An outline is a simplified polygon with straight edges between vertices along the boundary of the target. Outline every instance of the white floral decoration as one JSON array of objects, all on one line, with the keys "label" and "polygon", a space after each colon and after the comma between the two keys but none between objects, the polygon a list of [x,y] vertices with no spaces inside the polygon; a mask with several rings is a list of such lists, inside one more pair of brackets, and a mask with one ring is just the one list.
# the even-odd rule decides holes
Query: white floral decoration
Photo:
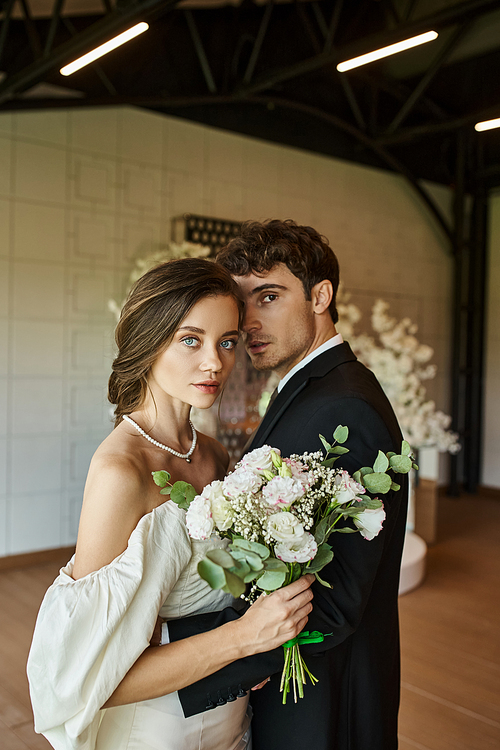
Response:
[{"label": "white floral decoration", "polygon": [[415,335],[418,328],[407,316],[399,321],[389,316],[389,304],[379,298],[372,307],[371,324],[376,337],[366,333],[356,334],[355,327],[362,315],[358,307],[350,302],[350,295],[340,288],[338,306],[339,318],[338,329],[349,342],[356,355],[376,376],[392,404],[404,435],[413,448],[433,447],[442,452],[457,453],[460,449],[458,434],[450,430],[451,417],[436,408],[434,401],[426,399],[426,389],[422,382],[434,378],[437,370],[436,365],[428,364],[434,353],[431,347],[420,343]]}]

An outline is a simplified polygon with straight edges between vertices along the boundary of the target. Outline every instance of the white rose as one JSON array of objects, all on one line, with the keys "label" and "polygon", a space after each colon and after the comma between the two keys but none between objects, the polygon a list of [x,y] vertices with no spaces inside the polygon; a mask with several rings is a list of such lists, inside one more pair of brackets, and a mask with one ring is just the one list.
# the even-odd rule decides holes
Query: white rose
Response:
[{"label": "white rose", "polygon": [[272,461],[271,452],[273,449],[276,454],[280,455],[280,451],[278,449],[274,449],[267,445],[265,445],[244,455],[240,464],[250,471],[259,472],[267,470],[273,470],[274,466]]},{"label": "white rose", "polygon": [[229,501],[222,496],[218,496],[212,500],[211,504],[213,519],[217,528],[221,531],[229,529],[232,525],[234,518],[234,510]]},{"label": "white rose", "polygon": [[382,528],[383,522],[386,518],[386,514],[383,506],[376,509],[366,509],[360,512],[357,516],[353,517],[354,523],[364,538],[368,540],[371,540],[378,535]]},{"label": "white rose", "polygon": [[267,504],[271,506],[289,506],[304,495],[304,485],[298,480],[291,477],[282,477],[278,476],[269,481],[262,491],[262,495]]},{"label": "white rose", "polygon": [[287,511],[273,514],[267,520],[267,524],[269,532],[273,538],[279,542],[293,543],[303,536],[304,530],[302,525],[296,516]]},{"label": "white rose", "polygon": [[349,502],[354,499],[357,495],[365,493],[366,491],[364,487],[353,479],[347,471],[340,471],[338,475],[335,478],[335,483],[336,487],[334,496],[337,503],[344,504]]},{"label": "white rose", "polygon": [[297,541],[290,543],[279,543],[275,545],[275,553],[276,557],[287,563],[304,563],[313,559],[316,555],[318,547],[315,539],[312,534],[305,532]]},{"label": "white rose", "polygon": [[230,474],[224,479],[223,486],[223,491],[225,495],[231,498],[237,497],[241,495],[254,493],[258,491],[262,484],[262,479],[255,473],[242,467]]},{"label": "white rose", "polygon": [[192,501],[186,513],[186,523],[188,530],[189,536],[194,539],[201,540],[207,540],[211,535],[214,528],[214,523],[212,515],[211,504],[210,500],[198,494]]}]

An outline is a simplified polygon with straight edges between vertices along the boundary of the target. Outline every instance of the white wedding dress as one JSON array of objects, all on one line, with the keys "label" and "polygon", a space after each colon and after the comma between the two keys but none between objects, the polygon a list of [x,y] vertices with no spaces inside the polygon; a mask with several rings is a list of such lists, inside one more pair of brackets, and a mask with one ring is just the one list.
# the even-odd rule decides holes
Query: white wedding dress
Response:
[{"label": "white wedding dress", "polygon": [[213,591],[198,575],[196,566],[207,550],[226,543],[214,538],[203,542],[190,540],[184,522],[185,513],[172,502],[168,501],[142,518],[130,537],[127,549],[109,565],[75,581],[71,576],[73,560],[63,569],[45,596],[37,621],[28,663],[28,676],[37,732],[44,734],[56,750],[251,750],[249,709],[247,696],[186,720],[176,692],[156,699],[109,709],[100,709],[148,644],[158,615],[170,619],[222,609],[233,601],[231,596],[220,591]]}]

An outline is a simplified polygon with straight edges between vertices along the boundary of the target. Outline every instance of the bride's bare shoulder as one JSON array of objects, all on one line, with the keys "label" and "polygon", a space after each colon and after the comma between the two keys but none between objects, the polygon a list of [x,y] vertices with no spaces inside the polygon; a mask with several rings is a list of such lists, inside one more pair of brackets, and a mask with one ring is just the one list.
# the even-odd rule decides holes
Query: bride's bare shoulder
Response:
[{"label": "bride's bare shoulder", "polygon": [[204,454],[211,457],[216,465],[222,473],[222,477],[226,474],[229,464],[229,454],[226,448],[216,439],[206,435],[199,433],[198,436],[200,447],[203,450]]}]

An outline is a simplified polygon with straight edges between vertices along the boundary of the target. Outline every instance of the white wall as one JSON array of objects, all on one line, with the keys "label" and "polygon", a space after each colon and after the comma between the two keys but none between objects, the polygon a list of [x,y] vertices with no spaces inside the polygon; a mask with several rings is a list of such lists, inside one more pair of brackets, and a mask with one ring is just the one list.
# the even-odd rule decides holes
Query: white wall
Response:
[{"label": "white wall", "polygon": [[489,204],[490,213],[489,240],[489,256],[487,277],[488,281],[487,296],[486,344],[484,424],[484,445],[482,483],[486,486],[500,488],[500,466],[499,462],[500,448],[500,191],[491,196]]},{"label": "white wall", "polygon": [[[431,218],[401,177],[138,110],[125,108],[0,114],[0,446],[0,556],[66,545],[75,542],[84,479],[92,451],[111,428],[105,395],[112,350],[113,317],[106,311],[109,297],[119,298],[135,257],[149,252],[170,239],[170,218],[188,212],[232,219],[290,218],[315,226],[329,238],[339,257],[345,286],[353,292],[353,300],[367,311],[377,295],[390,300],[395,315],[409,315],[419,324],[421,339],[435,347],[439,376],[429,387],[440,408],[448,409],[448,374],[451,261]],[[447,189],[434,187],[441,201],[449,201]]]}]

